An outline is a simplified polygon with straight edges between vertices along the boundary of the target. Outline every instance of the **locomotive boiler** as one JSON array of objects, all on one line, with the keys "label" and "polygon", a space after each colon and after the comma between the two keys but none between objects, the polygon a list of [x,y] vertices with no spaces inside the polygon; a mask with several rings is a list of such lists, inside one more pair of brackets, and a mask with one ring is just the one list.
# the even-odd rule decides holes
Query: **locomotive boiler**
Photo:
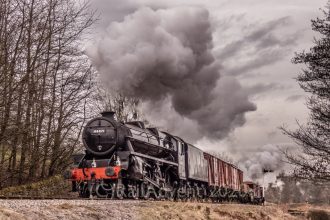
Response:
[{"label": "locomotive boiler", "polygon": [[75,167],[65,174],[66,178],[72,181],[73,191],[78,191],[81,197],[92,197],[92,196],[121,199],[125,198],[136,199],[167,199],[176,200],[199,199],[208,199],[216,201],[262,202],[262,196],[254,196],[255,192],[246,190],[243,183],[243,172],[237,167],[201,150],[185,141],[181,138],[155,128],[146,128],[142,121],[134,121],[123,123],[115,120],[115,112],[103,112],[101,117],[94,118],[88,122],[84,128],[82,137],[85,148],[85,154],[76,159]]}]

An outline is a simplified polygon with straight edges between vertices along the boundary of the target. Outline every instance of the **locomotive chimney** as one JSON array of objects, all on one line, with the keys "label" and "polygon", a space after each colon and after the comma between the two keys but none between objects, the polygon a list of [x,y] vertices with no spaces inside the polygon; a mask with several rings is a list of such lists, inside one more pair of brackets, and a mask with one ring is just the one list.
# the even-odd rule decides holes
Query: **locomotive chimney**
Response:
[{"label": "locomotive chimney", "polygon": [[114,116],[115,114],[115,112],[113,111],[103,111],[105,112],[101,112],[102,117],[105,117],[111,119],[111,120],[115,120]]}]

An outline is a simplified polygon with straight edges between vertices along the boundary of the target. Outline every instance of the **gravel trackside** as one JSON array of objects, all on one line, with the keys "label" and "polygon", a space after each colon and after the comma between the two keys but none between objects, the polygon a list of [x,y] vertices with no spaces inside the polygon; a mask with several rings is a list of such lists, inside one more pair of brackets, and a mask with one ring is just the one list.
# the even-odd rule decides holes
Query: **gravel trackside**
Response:
[{"label": "gravel trackside", "polygon": [[17,220],[24,219],[28,220],[43,219],[68,219],[70,220],[77,219],[81,220],[86,219],[101,219],[126,220],[135,219],[138,201],[122,200],[124,201],[98,200],[0,200],[0,220]]}]

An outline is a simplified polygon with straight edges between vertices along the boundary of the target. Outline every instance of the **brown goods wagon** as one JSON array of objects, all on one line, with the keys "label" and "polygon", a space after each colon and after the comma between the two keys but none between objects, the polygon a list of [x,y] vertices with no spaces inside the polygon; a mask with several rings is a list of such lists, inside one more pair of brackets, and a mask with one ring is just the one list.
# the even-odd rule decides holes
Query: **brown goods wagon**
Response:
[{"label": "brown goods wagon", "polygon": [[250,181],[245,181],[243,184],[244,191],[247,192],[253,192],[253,195],[256,197],[262,197],[263,195],[263,188],[259,185]]},{"label": "brown goods wagon", "polygon": [[244,181],[243,184],[243,188],[244,192],[249,192],[254,191],[255,185],[256,184],[250,181]]},{"label": "brown goods wagon", "polygon": [[214,186],[227,187],[238,191],[240,188],[243,182],[243,172],[233,165],[226,162],[214,156],[204,152],[204,156],[208,163],[208,179],[209,185]]},{"label": "brown goods wagon", "polygon": [[243,172],[236,167],[230,164],[229,165],[230,173],[229,177],[231,177],[230,186],[232,188],[236,190],[240,190],[241,188],[241,186],[243,182]]}]

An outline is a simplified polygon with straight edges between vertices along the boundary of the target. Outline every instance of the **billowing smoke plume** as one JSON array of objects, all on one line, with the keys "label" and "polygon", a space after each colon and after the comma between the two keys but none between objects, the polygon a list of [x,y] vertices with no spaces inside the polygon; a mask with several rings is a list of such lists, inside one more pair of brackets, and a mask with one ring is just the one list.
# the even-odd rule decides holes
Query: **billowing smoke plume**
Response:
[{"label": "billowing smoke plume", "polygon": [[[245,173],[249,179],[254,180],[261,178],[263,174],[263,170],[266,170],[274,172],[278,171],[282,168],[284,164],[283,159],[283,155],[279,151],[276,146],[272,145],[269,144],[262,147],[259,152],[257,152],[251,156],[241,158],[240,162],[239,163],[239,167],[245,171]],[[264,149],[264,151],[261,150]]]},{"label": "billowing smoke plume", "polygon": [[255,105],[248,100],[247,94],[234,77],[221,77],[219,72],[220,66],[212,54],[212,29],[209,19],[209,14],[206,9],[194,7],[181,7],[155,10],[147,7],[143,7],[126,16],[122,22],[111,22],[103,35],[86,50],[101,75],[101,80],[106,86],[127,96],[138,98],[142,101],[142,107],[146,116],[153,124],[162,126],[192,141],[197,140],[204,136],[214,139],[224,138],[232,129],[245,123],[244,113],[256,110]]}]

